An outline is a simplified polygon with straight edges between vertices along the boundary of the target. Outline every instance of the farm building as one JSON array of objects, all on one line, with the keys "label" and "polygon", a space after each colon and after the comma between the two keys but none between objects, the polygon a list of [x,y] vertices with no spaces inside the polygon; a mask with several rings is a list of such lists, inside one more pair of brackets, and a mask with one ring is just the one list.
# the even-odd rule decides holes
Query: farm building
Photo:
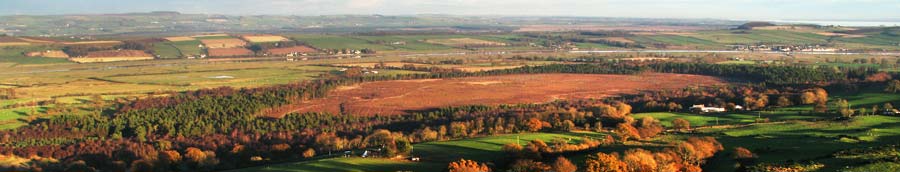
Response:
[{"label": "farm building", "polygon": [[79,63],[105,62],[120,61],[150,60],[154,59],[153,55],[139,50],[108,50],[106,51],[101,51],[89,52],[86,56],[82,57],[77,57],[69,58],[69,60]]},{"label": "farm building", "polygon": [[690,110],[695,111],[707,113],[714,112],[725,112],[726,110],[725,108],[715,107],[707,107],[704,105],[693,105],[690,109]]},{"label": "farm building", "polygon": [[247,56],[251,56],[254,54],[251,50],[243,48],[211,48],[213,49],[208,49],[208,53],[210,57],[230,57]]},{"label": "farm building", "polygon": [[888,110],[884,110],[883,114],[886,115],[900,115],[900,110],[896,109],[890,109]]},{"label": "farm building", "polygon": [[314,49],[306,46],[294,46],[296,47],[277,48],[269,49],[266,51],[267,55],[278,56],[286,56],[290,57],[302,55],[310,53],[313,53],[318,52]]},{"label": "farm building", "polygon": [[243,47],[247,45],[247,43],[240,39],[232,38],[227,38],[223,39],[206,39],[200,40],[203,44],[205,46],[208,48],[212,49],[219,48],[232,48]]}]

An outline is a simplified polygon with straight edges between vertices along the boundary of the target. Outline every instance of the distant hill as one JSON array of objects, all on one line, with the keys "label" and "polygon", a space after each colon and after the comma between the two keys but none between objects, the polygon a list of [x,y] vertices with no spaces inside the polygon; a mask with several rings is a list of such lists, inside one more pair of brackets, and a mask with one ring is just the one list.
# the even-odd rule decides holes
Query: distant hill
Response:
[{"label": "distant hill", "polygon": [[466,16],[444,15],[411,15],[397,16],[375,15],[332,15],[310,16],[266,15],[250,15],[244,16],[205,14],[186,14],[168,11],[158,11],[145,13],[70,15],[22,15],[0,16],[0,34],[23,36],[65,37],[83,35],[146,34],[174,34],[190,32],[271,32],[352,33],[394,31],[447,32],[482,32],[513,31],[521,26],[536,25],[587,25],[610,26],[692,26],[718,28],[731,28],[744,22],[709,19],[665,19],[590,17],[540,17],[518,16]]},{"label": "distant hill", "polygon": [[772,26],[776,26],[775,24],[768,22],[750,22],[746,23],[737,27],[737,29],[742,30],[751,30],[755,27],[761,27]]}]

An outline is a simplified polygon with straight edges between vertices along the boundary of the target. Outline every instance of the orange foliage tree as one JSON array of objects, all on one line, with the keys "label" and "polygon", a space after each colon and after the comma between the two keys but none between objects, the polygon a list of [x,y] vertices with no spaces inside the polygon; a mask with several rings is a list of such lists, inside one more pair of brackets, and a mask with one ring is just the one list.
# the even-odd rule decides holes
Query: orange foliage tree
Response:
[{"label": "orange foliage tree", "polygon": [[594,155],[589,156],[585,163],[586,167],[585,172],[624,172],[628,171],[628,166],[625,162],[621,161],[617,154],[607,154],[602,152]]},{"label": "orange foliage tree", "polygon": [[615,134],[619,136],[620,140],[622,143],[627,142],[629,138],[631,138],[640,139],[641,137],[637,129],[635,128],[631,125],[627,123],[619,123],[615,131]]},{"label": "orange foliage tree", "polygon": [[460,159],[460,160],[455,162],[451,162],[448,167],[449,171],[450,172],[489,172],[491,171],[489,167],[487,165],[470,160]]},{"label": "orange foliage tree", "polygon": [[674,129],[680,131],[690,130],[691,126],[690,127],[690,122],[684,119],[680,118],[677,118],[672,121]]},{"label": "orange foliage tree", "polygon": [[577,166],[575,165],[570,161],[564,157],[558,157],[554,162],[552,165],[552,171],[557,172],[573,172],[577,171]]}]

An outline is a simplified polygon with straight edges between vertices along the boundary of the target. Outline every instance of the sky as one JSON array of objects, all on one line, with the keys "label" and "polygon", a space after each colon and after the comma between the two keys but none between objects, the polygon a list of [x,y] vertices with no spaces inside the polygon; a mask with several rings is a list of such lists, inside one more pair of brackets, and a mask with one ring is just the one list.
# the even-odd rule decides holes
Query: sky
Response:
[{"label": "sky", "polygon": [[176,11],[184,13],[241,15],[324,15],[357,14],[407,15],[424,14],[527,16],[570,16],[603,17],[672,18],[693,18],[773,20],[879,20],[888,19],[896,21],[900,19],[900,0],[0,0],[0,15],[94,14],[159,11]]}]

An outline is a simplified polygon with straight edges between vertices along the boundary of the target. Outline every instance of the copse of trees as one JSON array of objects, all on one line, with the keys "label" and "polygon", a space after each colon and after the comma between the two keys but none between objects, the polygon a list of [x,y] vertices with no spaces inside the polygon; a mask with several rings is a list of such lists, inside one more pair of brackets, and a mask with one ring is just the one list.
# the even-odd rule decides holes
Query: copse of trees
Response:
[{"label": "copse of trees", "polygon": [[677,143],[670,148],[655,152],[642,149],[632,149],[625,151],[621,156],[617,153],[608,154],[602,152],[588,157],[585,162],[586,167],[585,172],[631,172],[654,171],[701,171],[700,166],[709,158],[723,149],[722,145],[712,137],[691,137],[685,141]]},{"label": "copse of trees", "polygon": [[744,79],[757,82],[762,82],[772,84],[801,84],[824,83],[862,78],[877,71],[873,69],[847,69],[843,70],[830,68],[801,66],[767,66],[745,65],[725,65],[698,63],[657,63],[649,65],[654,71],[668,73],[681,73],[719,76],[733,78]]}]

